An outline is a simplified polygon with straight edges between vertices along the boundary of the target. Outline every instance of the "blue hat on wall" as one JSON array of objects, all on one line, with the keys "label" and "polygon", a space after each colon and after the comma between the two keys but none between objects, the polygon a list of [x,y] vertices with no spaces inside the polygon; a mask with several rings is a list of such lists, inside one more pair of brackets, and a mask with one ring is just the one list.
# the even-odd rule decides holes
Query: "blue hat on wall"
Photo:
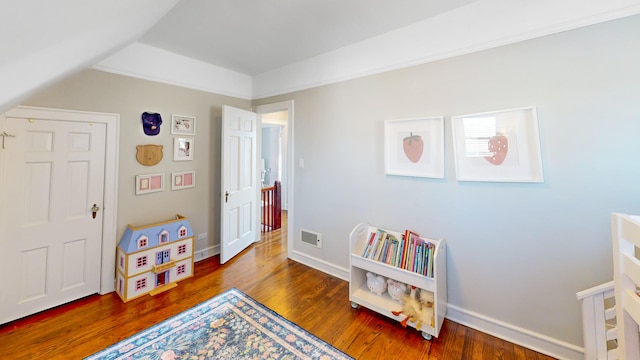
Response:
[{"label": "blue hat on wall", "polygon": [[142,115],[142,120],[144,133],[151,136],[156,135],[160,132],[160,126],[162,123],[162,119],[160,114],[156,113],[144,112]]}]

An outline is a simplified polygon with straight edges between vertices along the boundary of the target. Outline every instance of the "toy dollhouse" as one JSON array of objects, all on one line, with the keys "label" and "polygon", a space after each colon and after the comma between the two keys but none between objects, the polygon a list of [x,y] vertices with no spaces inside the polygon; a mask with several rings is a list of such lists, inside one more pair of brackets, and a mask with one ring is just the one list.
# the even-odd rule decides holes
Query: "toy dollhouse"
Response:
[{"label": "toy dollhouse", "polygon": [[193,252],[194,240],[193,233],[187,219],[180,215],[176,215],[176,219],[139,227],[128,226],[117,247],[116,284],[116,291],[121,299],[125,302],[146,294],[154,295],[177,286],[177,282],[193,275]]}]

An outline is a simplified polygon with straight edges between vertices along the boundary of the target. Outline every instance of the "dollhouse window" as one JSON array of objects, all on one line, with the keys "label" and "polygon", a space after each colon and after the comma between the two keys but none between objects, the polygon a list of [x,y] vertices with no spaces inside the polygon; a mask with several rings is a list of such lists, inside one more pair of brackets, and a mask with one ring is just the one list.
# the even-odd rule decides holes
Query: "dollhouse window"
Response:
[{"label": "dollhouse window", "polygon": [[138,248],[144,248],[148,246],[148,237],[145,236],[141,236],[138,240]]},{"label": "dollhouse window", "polygon": [[179,255],[184,254],[187,252],[187,245],[185,244],[181,244],[183,245],[178,246],[178,253]]},{"label": "dollhouse window", "polygon": [[177,271],[177,275],[180,275],[186,273],[186,266],[184,263],[183,265],[179,265],[176,270]]},{"label": "dollhouse window", "polygon": [[165,230],[159,234],[159,243],[167,243],[169,240],[169,232]]},{"label": "dollhouse window", "polygon": [[136,280],[136,282],[135,286],[136,290],[140,290],[146,288],[147,284],[146,278],[144,278],[142,279]]},{"label": "dollhouse window", "polygon": [[124,268],[124,256],[120,256],[119,261],[120,259],[120,267],[123,268]]},{"label": "dollhouse window", "polygon": [[147,265],[147,256],[144,256],[137,258],[136,262],[137,266],[138,267],[142,267]]},{"label": "dollhouse window", "polygon": [[183,226],[184,227],[179,228],[178,232],[179,238],[182,238],[187,236],[187,228]]}]

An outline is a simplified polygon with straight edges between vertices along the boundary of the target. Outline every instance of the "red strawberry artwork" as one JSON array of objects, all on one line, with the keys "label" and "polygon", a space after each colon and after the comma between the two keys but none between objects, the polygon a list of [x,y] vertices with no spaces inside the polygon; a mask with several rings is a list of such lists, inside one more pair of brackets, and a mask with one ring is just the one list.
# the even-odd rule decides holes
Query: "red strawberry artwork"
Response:
[{"label": "red strawberry artwork", "polygon": [[418,135],[414,135],[410,131],[410,136],[403,139],[403,149],[405,154],[410,161],[416,164],[420,159],[423,153],[424,145],[422,138]]},{"label": "red strawberry artwork", "polygon": [[495,135],[490,138],[488,144],[488,151],[494,155],[489,156],[485,156],[485,159],[492,164],[497,165],[501,165],[504,161],[507,155],[508,151],[508,140],[506,136],[502,135]]}]

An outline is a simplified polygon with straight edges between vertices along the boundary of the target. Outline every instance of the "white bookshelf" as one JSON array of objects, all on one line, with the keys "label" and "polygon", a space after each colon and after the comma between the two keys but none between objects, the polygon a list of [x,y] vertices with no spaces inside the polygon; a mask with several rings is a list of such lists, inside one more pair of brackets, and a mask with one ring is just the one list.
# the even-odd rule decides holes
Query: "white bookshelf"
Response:
[{"label": "white bookshelf", "polygon": [[[435,245],[433,277],[429,277],[361,256],[369,239],[370,234],[379,229],[383,230],[399,239],[402,238],[403,233],[391,230],[379,228],[362,222],[354,228],[350,235],[350,243],[351,247],[349,293],[351,306],[355,308],[362,306],[401,322],[406,317],[402,315],[396,316],[391,312],[402,310],[402,303],[391,298],[387,291],[380,295],[371,292],[367,286],[367,280],[366,273],[369,272],[432,292],[434,296],[434,327],[429,324],[422,324],[421,329],[423,338],[430,340],[432,336],[438,337],[441,328],[447,311],[446,260],[446,247],[444,239],[425,239]],[[417,324],[410,321],[406,324],[417,329]]]}]

